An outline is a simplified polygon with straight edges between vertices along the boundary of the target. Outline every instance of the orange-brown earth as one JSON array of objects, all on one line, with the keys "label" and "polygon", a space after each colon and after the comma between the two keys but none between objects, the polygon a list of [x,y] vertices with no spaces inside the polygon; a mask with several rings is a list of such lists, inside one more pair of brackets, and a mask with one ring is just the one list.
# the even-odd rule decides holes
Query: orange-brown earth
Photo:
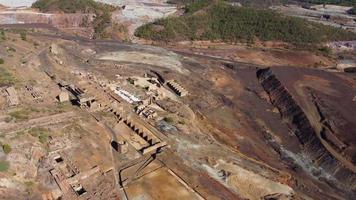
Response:
[{"label": "orange-brown earth", "polygon": [[249,63],[264,66],[294,66],[299,67],[322,68],[328,68],[336,66],[336,61],[332,57],[324,55],[320,53],[304,50],[297,49],[291,45],[285,43],[269,41],[265,42],[256,41],[256,43],[249,45],[243,44],[245,43],[230,44],[219,42],[199,41],[171,43],[165,44],[142,40],[138,40],[139,43],[147,44],[162,45],[162,46],[178,52],[193,54],[202,55],[232,60],[232,61]]}]

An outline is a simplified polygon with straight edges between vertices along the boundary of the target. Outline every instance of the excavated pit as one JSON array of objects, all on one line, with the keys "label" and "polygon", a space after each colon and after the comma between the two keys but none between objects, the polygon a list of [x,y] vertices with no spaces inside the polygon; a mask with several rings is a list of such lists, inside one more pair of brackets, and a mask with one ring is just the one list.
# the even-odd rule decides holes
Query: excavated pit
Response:
[{"label": "excavated pit", "polygon": [[[356,181],[355,180],[356,176],[353,170],[346,166],[331,153],[323,144],[318,136],[319,133],[323,138],[330,130],[330,126],[321,114],[320,117],[324,127],[321,132],[316,131],[313,127],[306,114],[285,86],[281,82],[272,71],[271,69],[268,68],[264,69],[259,69],[257,72],[257,77],[260,83],[269,96],[271,104],[278,109],[282,119],[285,121],[294,134],[298,139],[302,147],[304,154],[308,156],[316,168],[321,168],[326,174],[331,175],[326,177],[328,182],[337,182],[337,185],[350,193],[351,196],[355,191],[354,186]],[[320,106],[318,107],[316,102],[316,98],[314,95],[314,103],[320,113],[321,113]]]}]

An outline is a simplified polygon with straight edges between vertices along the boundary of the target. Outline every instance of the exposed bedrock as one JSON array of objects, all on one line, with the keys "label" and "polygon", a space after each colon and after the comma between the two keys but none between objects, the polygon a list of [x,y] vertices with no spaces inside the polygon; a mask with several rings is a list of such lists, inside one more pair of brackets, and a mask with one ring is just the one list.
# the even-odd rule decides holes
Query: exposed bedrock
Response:
[{"label": "exposed bedrock", "polygon": [[355,173],[344,165],[325,148],[311,124],[306,115],[296,101],[269,68],[264,69],[259,69],[257,72],[257,77],[264,90],[268,93],[271,102],[279,111],[283,120],[285,121],[298,139],[303,148],[304,153],[311,159],[314,166],[321,169],[332,176],[329,180],[334,180],[336,179],[339,184],[343,185],[342,187],[347,190],[353,192],[356,182],[356,178]]}]

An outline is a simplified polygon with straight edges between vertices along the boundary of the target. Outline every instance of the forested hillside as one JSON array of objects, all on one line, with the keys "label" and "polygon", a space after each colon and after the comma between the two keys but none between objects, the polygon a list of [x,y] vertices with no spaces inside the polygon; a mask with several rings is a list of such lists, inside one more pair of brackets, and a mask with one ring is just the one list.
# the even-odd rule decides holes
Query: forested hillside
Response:
[{"label": "forested hillside", "polygon": [[234,7],[222,1],[218,1],[201,0],[186,5],[186,14],[182,16],[165,18],[138,28],[135,35],[142,38],[161,41],[196,40],[221,40],[229,42],[244,41],[251,42],[257,38],[264,41],[271,40],[282,41],[296,44],[317,43],[328,41],[341,40],[349,40],[356,39],[356,34],[344,30],[307,21],[303,19],[292,17],[282,16],[270,10],[249,8],[247,7]]}]

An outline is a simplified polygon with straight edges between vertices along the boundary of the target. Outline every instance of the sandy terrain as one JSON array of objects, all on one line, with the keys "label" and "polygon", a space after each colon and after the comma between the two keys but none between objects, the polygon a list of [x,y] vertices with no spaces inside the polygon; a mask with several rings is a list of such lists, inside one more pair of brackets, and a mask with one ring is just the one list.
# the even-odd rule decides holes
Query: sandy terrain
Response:
[{"label": "sandy terrain", "polygon": [[188,74],[190,72],[184,68],[183,69],[182,64],[179,60],[179,55],[176,54],[171,52],[165,51],[163,51],[161,55],[159,55],[152,53],[144,53],[140,51],[118,51],[120,52],[115,52],[100,54],[96,57],[100,60],[108,60],[122,62],[130,62],[134,61],[136,63],[147,64],[169,69],[174,70],[180,73],[184,74]]},{"label": "sandy terrain", "polygon": [[[165,169],[161,168],[133,182],[127,187],[126,191],[128,194],[129,199],[140,200],[157,200],[161,199],[174,200],[201,200],[201,198],[188,189],[171,174]],[[163,182],[165,183],[159,187],[155,186],[162,183]],[[179,194],[179,196],[175,196],[171,194]]]}]

